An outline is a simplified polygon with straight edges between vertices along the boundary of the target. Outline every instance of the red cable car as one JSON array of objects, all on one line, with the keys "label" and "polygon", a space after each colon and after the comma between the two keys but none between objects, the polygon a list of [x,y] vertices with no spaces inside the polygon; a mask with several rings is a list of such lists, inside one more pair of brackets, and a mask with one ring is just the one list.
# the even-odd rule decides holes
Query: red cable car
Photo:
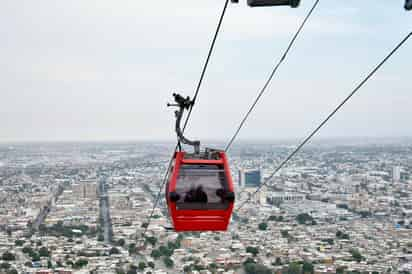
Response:
[{"label": "red cable car", "polygon": [[190,141],[184,137],[180,128],[180,123],[184,109],[189,109],[192,103],[188,97],[184,98],[179,95],[173,94],[177,103],[175,106],[180,106],[180,111],[176,111],[176,131],[180,142],[194,146],[195,150],[193,154],[182,151],[177,151],[174,156],[173,162],[166,187],[166,199],[174,230],[178,232],[183,231],[226,231],[229,224],[234,205],[234,188],[228,163],[226,156],[224,152],[210,149],[200,152],[200,141]]}]

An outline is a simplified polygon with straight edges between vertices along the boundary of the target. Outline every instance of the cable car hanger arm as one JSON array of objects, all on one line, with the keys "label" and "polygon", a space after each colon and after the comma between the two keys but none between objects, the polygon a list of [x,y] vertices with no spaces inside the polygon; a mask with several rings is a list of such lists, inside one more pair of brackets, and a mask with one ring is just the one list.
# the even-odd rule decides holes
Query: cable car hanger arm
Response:
[{"label": "cable car hanger arm", "polygon": [[179,94],[175,93],[173,93],[174,101],[175,99],[176,104],[172,104],[168,103],[167,105],[168,107],[173,106],[179,107],[179,110],[175,111],[175,115],[176,119],[175,130],[178,138],[179,144],[181,141],[181,143],[193,146],[195,154],[199,154],[200,152],[200,141],[197,140],[193,141],[190,140],[185,137],[181,128],[181,122],[185,108],[187,110],[189,110],[192,105],[193,105],[194,101],[191,101],[189,95],[185,98]]}]

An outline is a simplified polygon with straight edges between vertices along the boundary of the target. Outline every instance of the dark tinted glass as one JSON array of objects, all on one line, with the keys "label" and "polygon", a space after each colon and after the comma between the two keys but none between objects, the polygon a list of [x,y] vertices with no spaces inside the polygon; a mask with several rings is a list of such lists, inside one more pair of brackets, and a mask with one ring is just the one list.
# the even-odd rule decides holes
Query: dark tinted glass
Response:
[{"label": "dark tinted glass", "polygon": [[176,192],[180,195],[180,199],[176,204],[178,209],[225,209],[228,207],[229,203],[223,199],[223,195],[228,188],[224,168],[217,165],[182,165],[180,168],[176,186]]}]

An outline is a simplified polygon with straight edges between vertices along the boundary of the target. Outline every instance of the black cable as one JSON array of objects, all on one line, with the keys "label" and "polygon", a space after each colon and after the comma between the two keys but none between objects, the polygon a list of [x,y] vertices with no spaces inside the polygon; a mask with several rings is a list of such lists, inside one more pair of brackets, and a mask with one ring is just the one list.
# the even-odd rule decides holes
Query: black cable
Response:
[{"label": "black cable", "polygon": [[[225,16],[229,0],[226,0],[221,15],[219,19],[218,25],[217,27],[209,49],[207,57],[203,67],[201,75],[194,94],[190,108],[183,127],[182,132],[184,132],[186,128],[192,112],[193,108],[198,96],[210,59],[211,55],[212,55],[217,38],[220,31],[224,16]],[[142,235],[143,242],[147,231],[154,213],[155,208],[156,208],[161,196],[162,191],[166,182],[173,162],[174,156],[177,150],[180,146],[180,142],[178,141],[168,165],[166,172],[164,176],[158,193],[150,215],[149,216],[147,222],[145,222],[145,229]]]},{"label": "black cable", "polygon": [[[319,126],[315,128],[309,136],[305,138],[303,142],[284,160],[281,163],[275,170],[257,189],[251,196],[256,195],[273,177],[296,153],[298,153],[305,144],[310,141],[311,138],[331,119],[357,92],[381,67],[384,63],[385,64],[396,51],[412,36],[412,32],[404,37],[398,44],[374,69],[368,74],[342,102],[326,117]],[[250,201],[250,197],[240,205],[236,210],[240,210],[246,203]]]},{"label": "black cable", "polygon": [[218,25],[215,32],[206,60],[204,64],[200,78],[196,88],[195,93],[193,97],[191,106],[188,113],[186,120],[183,127],[183,132],[185,130],[192,112],[193,108],[194,105],[197,99],[201,86],[209,63],[218,35],[220,31],[224,16],[225,16],[229,0],[226,0],[221,15],[219,19]]},{"label": "black cable", "polygon": [[291,49],[295,42],[298,36],[301,32],[306,23],[310,17],[317,6],[320,0],[316,0],[314,4],[308,13],[300,26],[297,31],[292,38],[282,57],[272,71],[269,77],[253,103],[244,117],[234,134],[228,143],[225,148],[225,152],[227,152],[236,138],[244,124],[253,110],[260,99],[268,87],[278,69],[285,59],[286,59],[287,55]]}]

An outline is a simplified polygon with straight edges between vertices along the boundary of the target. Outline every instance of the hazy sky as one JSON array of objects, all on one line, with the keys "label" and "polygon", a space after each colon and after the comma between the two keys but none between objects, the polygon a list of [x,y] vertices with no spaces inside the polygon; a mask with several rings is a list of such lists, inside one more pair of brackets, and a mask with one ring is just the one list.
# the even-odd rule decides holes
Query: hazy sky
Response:
[{"label": "hazy sky", "polygon": [[[55,1],[1,0],[0,5],[0,141],[55,140],[142,140],[175,139],[173,110],[165,108],[174,90],[188,95],[193,94],[224,0],[129,1],[87,0]],[[307,134],[408,32],[412,31],[412,12],[403,11],[403,0],[344,0],[321,0],[318,8],[261,102],[238,138],[273,139],[289,137],[299,138]],[[300,8],[248,8],[243,0],[240,4],[229,6],[220,36],[187,132],[192,136],[214,139],[228,139],[280,56],[291,36],[314,1],[303,0]],[[339,136],[412,136],[412,91],[411,87],[412,55],[412,41],[409,41],[337,116],[320,132],[320,137]]]}]

